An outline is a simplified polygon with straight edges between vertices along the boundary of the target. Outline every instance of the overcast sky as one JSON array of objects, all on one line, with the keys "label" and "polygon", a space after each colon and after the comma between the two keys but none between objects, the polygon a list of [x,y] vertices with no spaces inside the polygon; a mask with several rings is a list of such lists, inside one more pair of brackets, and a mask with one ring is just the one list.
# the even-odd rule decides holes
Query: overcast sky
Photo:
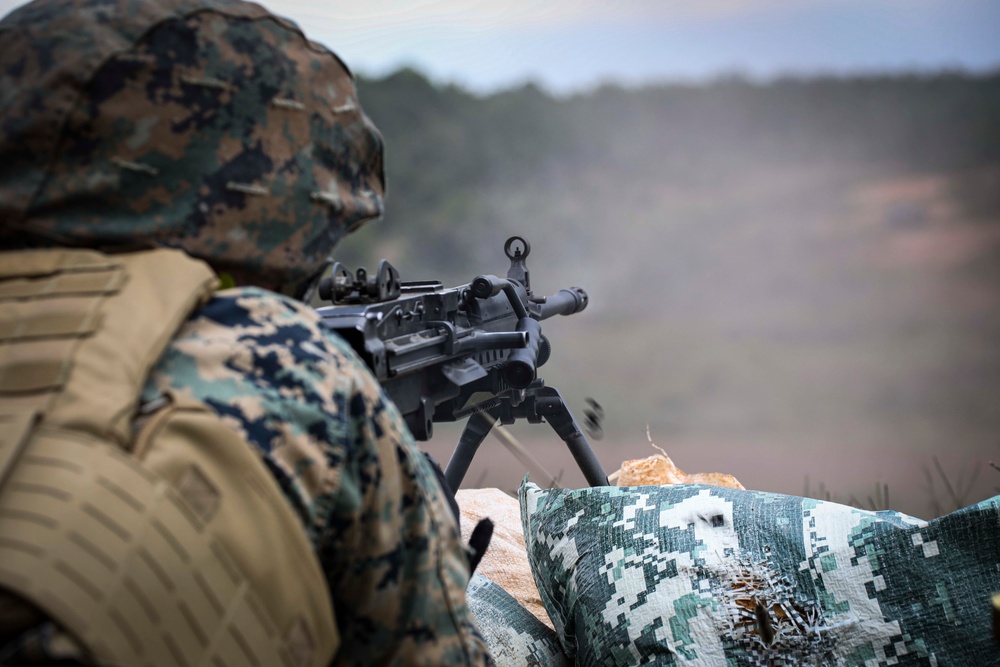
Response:
[{"label": "overcast sky", "polygon": [[[380,76],[403,65],[414,66],[438,81],[457,82],[481,93],[531,80],[557,92],[576,91],[610,80],[628,84],[696,79],[734,73],[763,77],[790,74],[877,72],[955,68],[974,70],[1000,68],[1000,0],[375,0],[344,2],[325,0],[267,0],[262,4],[298,22],[310,36],[332,48],[357,72]],[[22,3],[0,0],[0,14]]]}]

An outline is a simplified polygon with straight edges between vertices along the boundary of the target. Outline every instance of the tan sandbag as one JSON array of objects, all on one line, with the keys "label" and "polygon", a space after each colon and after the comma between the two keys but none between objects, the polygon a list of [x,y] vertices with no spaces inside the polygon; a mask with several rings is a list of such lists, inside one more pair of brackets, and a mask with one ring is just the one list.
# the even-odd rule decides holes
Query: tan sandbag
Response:
[{"label": "tan sandbag", "polygon": [[540,598],[530,569],[522,527],[519,503],[517,499],[496,488],[481,489],[460,489],[456,495],[461,515],[462,538],[467,543],[475,526],[482,518],[490,518],[494,524],[494,533],[488,549],[475,571],[501,587],[544,624],[554,629]]},{"label": "tan sandbag", "polygon": [[703,484],[745,490],[744,486],[732,475],[720,473],[701,473],[687,474],[676,466],[666,452],[650,440],[650,445],[661,452],[645,458],[624,461],[620,469],[609,476],[609,481],[617,481],[617,486],[641,486],[683,484]]}]

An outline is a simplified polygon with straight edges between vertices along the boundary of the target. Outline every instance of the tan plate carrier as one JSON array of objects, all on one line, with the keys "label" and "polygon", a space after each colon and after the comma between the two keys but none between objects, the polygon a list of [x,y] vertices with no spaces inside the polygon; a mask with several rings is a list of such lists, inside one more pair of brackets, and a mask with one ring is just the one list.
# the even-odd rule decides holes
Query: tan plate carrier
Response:
[{"label": "tan plate carrier", "polygon": [[327,585],[301,522],[253,448],[200,402],[177,396],[136,429],[137,400],[151,368],[189,314],[211,295],[216,279],[207,266],[177,251],[160,250],[111,256],[83,249],[0,253],[0,586],[33,603],[77,638],[98,664],[133,667],[250,665],[299,667],[328,665],[339,644]]}]

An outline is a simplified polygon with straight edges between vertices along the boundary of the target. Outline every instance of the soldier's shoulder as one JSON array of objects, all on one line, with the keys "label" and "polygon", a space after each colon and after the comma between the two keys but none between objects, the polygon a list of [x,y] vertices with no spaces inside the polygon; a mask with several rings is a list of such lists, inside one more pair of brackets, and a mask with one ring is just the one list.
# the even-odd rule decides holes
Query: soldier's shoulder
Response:
[{"label": "soldier's shoulder", "polygon": [[192,315],[194,322],[200,319],[218,326],[234,328],[239,334],[240,339],[246,342],[259,341],[263,343],[280,340],[282,335],[291,337],[296,340],[311,339],[317,344],[321,344],[332,353],[354,358],[353,350],[346,341],[322,325],[320,317],[313,308],[297,300],[258,287],[242,287],[220,291],[202,308]]},{"label": "soldier's shoulder", "polygon": [[238,288],[220,292],[193,313],[171,342],[154,369],[150,390],[179,389],[212,406],[221,413],[237,415],[249,432],[262,430],[260,444],[266,450],[286,422],[296,421],[298,429],[316,432],[312,435],[328,442],[337,440],[346,418],[344,412],[352,396],[367,384],[368,371],[345,341],[324,328],[319,318],[309,306],[295,300],[258,288]]}]

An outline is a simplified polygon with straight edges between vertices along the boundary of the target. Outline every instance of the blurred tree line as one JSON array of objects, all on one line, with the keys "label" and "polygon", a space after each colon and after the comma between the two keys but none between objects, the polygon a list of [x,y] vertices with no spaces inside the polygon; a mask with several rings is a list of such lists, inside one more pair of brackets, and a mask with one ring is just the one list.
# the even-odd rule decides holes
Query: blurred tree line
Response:
[{"label": "blurred tree line", "polygon": [[[495,246],[508,232],[522,232],[538,245],[559,244],[573,252],[590,252],[614,237],[600,232],[619,225],[624,217],[641,215],[644,194],[655,188],[723,188],[758,170],[828,164],[890,170],[897,173],[952,172],[1000,162],[1000,72],[982,75],[960,73],[777,80],[761,84],[730,76],[699,85],[665,85],[631,89],[609,84],[571,97],[555,97],[532,84],[482,97],[452,85],[436,85],[416,70],[404,69],[380,79],[359,78],[359,99],[386,139],[389,193],[385,218],[343,246],[343,260],[371,264],[384,254],[404,268],[404,279],[437,276],[448,282],[466,281],[486,263],[504,259]],[[966,194],[970,205],[997,211],[997,188],[985,187]]]}]

